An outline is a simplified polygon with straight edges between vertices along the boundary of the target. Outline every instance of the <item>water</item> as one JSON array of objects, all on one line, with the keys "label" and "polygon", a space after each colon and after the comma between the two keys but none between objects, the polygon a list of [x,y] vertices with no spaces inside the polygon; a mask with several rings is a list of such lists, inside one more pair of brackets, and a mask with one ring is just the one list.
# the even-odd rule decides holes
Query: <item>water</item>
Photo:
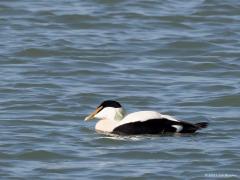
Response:
[{"label": "water", "polygon": [[[181,1],[174,0],[160,1],[142,1],[92,0],[88,1],[70,0],[41,1],[21,0],[1,0],[0,5],[0,126],[0,179],[167,179],[212,179],[225,178],[238,179],[240,174],[239,170],[240,158],[239,152],[240,82],[240,2],[236,0],[221,1],[217,0]],[[98,134],[94,129],[95,122],[83,122],[84,117],[98,106],[100,102],[107,99],[114,99],[120,102],[128,112],[140,110],[154,110],[172,115],[177,118],[192,122],[209,121],[210,127],[194,135],[150,136],[121,137]]]}]

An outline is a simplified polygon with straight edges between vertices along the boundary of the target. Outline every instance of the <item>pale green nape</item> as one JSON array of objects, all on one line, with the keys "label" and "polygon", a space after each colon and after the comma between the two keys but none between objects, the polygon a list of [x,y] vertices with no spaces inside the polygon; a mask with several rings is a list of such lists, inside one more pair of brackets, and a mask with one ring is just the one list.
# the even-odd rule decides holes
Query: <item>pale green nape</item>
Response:
[{"label": "pale green nape", "polygon": [[116,121],[120,121],[124,118],[125,114],[124,110],[122,108],[117,110],[116,109],[116,113],[114,118]]}]

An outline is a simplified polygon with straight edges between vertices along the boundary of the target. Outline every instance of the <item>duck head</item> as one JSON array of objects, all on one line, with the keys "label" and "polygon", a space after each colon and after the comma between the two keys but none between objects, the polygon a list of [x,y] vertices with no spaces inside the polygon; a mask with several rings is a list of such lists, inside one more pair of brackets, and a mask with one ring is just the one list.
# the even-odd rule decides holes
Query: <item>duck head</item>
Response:
[{"label": "duck head", "polygon": [[120,103],[116,101],[110,100],[109,100],[102,102],[96,109],[96,110],[86,117],[85,120],[86,121],[97,118],[98,119],[106,119],[119,121],[123,119],[124,117],[124,111]]}]

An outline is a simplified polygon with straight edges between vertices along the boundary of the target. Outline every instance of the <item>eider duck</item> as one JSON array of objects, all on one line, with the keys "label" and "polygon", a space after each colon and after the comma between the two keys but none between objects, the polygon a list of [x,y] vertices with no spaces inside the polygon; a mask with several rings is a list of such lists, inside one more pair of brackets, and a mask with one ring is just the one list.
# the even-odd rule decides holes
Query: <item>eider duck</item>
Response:
[{"label": "eider duck", "polygon": [[96,118],[101,119],[97,123],[95,127],[96,131],[107,133],[111,133],[121,135],[130,135],[153,134],[176,133],[193,133],[199,130],[208,126],[208,122],[202,122],[194,124],[188,122],[180,121],[168,115],[164,115],[154,111],[141,111],[132,113],[125,116],[124,111],[120,103],[112,100],[108,100],[103,102],[97,107],[95,111],[85,118],[85,121]]}]

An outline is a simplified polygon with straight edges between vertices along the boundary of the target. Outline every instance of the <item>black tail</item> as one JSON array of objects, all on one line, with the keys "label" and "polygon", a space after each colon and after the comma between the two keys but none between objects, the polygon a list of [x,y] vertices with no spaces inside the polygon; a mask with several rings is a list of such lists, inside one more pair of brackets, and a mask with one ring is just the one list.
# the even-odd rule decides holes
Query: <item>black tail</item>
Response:
[{"label": "black tail", "polygon": [[201,129],[202,128],[207,128],[208,124],[208,122],[202,122],[194,124]]}]

